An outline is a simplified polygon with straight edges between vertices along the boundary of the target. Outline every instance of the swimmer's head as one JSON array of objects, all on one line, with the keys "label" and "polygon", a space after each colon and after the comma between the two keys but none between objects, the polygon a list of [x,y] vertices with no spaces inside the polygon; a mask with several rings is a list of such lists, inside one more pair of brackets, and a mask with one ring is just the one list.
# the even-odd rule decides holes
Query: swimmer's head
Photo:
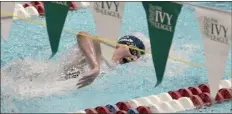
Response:
[{"label": "swimmer's head", "polygon": [[[118,44],[123,44],[121,45],[117,45],[114,53],[113,58],[114,61],[118,61],[121,64],[127,63],[133,61],[137,60],[141,55],[145,54],[145,52],[143,51],[136,50],[136,48],[138,49],[145,50],[145,48],[144,44],[140,39],[136,37],[131,35],[128,35],[123,37],[118,40]],[[130,48],[131,47],[133,48]]]}]

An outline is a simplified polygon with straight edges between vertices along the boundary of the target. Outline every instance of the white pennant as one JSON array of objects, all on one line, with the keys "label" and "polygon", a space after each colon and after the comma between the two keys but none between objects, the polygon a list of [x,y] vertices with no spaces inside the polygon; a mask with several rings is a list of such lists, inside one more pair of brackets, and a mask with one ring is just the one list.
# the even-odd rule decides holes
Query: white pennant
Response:
[{"label": "white pennant", "polygon": [[216,95],[219,89],[220,80],[222,80],[225,69],[226,63],[228,56],[230,48],[231,40],[231,14],[227,12],[205,8],[195,7],[196,14],[199,22],[200,28],[202,35],[204,47],[206,64],[206,67],[208,71],[208,81],[210,88],[211,93],[211,97],[216,97]]},{"label": "white pennant", "polygon": [[[117,40],[120,34],[121,25],[122,21],[122,17],[124,12],[124,3],[126,2],[122,2],[114,1],[116,2],[111,1],[107,2],[108,1],[105,1],[101,2],[91,2],[91,8],[93,16],[95,20],[95,21],[97,36],[104,38],[111,41],[117,42]],[[112,55],[113,57],[114,48],[111,46],[104,44],[101,43],[101,49],[104,61],[105,59],[107,63],[111,63]]]},{"label": "white pennant", "polygon": [[5,40],[7,40],[10,30],[13,18],[13,17],[9,15],[5,15],[7,14],[5,13],[13,15],[14,11],[15,4],[13,3],[15,2],[1,2],[1,37]]}]

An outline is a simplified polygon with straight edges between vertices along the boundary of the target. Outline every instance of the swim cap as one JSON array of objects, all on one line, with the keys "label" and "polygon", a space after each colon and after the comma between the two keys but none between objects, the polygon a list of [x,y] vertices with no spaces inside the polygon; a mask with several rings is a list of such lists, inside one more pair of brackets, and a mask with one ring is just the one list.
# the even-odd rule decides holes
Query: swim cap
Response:
[{"label": "swim cap", "polygon": [[[140,39],[135,36],[129,35],[128,35],[121,37],[118,41],[119,44],[124,44],[130,46],[131,45],[143,50],[145,50],[145,48],[144,44]],[[144,52],[140,51],[140,52],[142,55],[145,54]]]}]

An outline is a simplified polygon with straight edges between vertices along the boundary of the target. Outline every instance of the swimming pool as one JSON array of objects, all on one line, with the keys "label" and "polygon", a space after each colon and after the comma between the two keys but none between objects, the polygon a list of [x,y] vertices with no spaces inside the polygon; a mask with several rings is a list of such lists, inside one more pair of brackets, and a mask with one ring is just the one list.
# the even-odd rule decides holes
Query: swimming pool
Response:
[{"label": "swimming pool", "polygon": [[[1,75],[2,80],[1,87],[2,96],[1,97],[2,112],[20,112],[24,113],[37,112],[73,112],[80,109],[83,109],[100,105],[113,104],[119,101],[131,99],[138,97],[146,96],[190,86],[198,85],[207,82],[207,73],[205,68],[200,68],[194,67],[178,62],[168,61],[167,72],[161,85],[155,88],[154,86],[156,81],[152,62],[151,55],[147,55],[139,61],[135,63],[131,63],[117,67],[117,70],[111,71],[103,76],[98,78],[93,84],[88,87],[80,89],[70,88],[62,88],[66,84],[75,83],[72,80],[60,83],[58,82],[52,82],[44,84],[38,84],[44,89],[41,96],[38,85],[33,88],[24,88],[29,82],[27,78],[17,81],[17,78],[9,78],[9,75]],[[14,61],[26,57],[30,56],[31,59],[24,59],[29,61],[28,65],[34,64],[37,66],[30,69],[20,69],[29,72],[29,70],[35,72],[47,72],[45,70],[49,70],[54,71],[55,68],[46,68],[41,60],[48,59],[51,54],[46,29],[42,26],[26,22],[22,20],[13,21],[12,29],[7,42],[1,42],[1,66],[6,67]],[[170,56],[172,57],[176,57],[204,64],[203,48],[199,28],[194,12],[194,10],[188,7],[184,7],[178,21]],[[125,7],[125,10],[121,32],[121,35],[133,31],[138,31],[143,32],[148,36],[145,13],[140,2],[128,2]],[[87,31],[95,35],[95,28],[93,20],[89,10],[82,9],[78,11],[69,12],[66,22],[65,27],[71,28],[77,31]],[[57,56],[61,55],[65,50],[76,43],[75,35],[63,32],[59,49]],[[218,105],[214,105],[211,107],[204,109],[185,111],[188,112],[231,112],[231,101]],[[229,10],[232,8],[231,3],[218,2],[216,3],[208,3],[200,2],[199,4],[217,7]],[[226,71],[231,73],[231,58],[228,57]],[[12,70],[12,77],[19,77],[23,75],[18,71]],[[55,73],[50,77],[47,80],[51,80],[56,77]],[[44,18],[34,17],[34,19],[44,21]],[[225,74],[224,79],[232,78],[229,75]],[[21,93],[19,95],[15,90],[20,89]],[[57,87],[47,85],[56,83]],[[41,80],[43,78],[47,78],[41,75]]]}]

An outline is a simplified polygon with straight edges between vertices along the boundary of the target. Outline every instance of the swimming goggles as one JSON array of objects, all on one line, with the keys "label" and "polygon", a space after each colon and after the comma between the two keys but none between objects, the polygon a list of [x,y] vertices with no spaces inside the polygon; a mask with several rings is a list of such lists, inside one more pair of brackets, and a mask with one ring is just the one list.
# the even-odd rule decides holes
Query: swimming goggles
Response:
[{"label": "swimming goggles", "polygon": [[[141,57],[139,55],[139,51],[131,48],[129,48],[130,53],[133,55],[139,57],[137,58]],[[132,45],[127,45],[131,47],[138,48]]]},{"label": "swimming goggles", "polygon": [[[122,64],[128,63],[136,60],[135,58],[129,57],[125,57],[121,59]],[[129,48],[130,53],[135,56],[137,56],[137,58],[141,57],[138,55],[140,55],[138,50],[133,49]],[[136,48],[135,46],[131,45],[123,44],[131,47],[135,47]],[[116,48],[117,48],[117,47],[116,46]]]}]

